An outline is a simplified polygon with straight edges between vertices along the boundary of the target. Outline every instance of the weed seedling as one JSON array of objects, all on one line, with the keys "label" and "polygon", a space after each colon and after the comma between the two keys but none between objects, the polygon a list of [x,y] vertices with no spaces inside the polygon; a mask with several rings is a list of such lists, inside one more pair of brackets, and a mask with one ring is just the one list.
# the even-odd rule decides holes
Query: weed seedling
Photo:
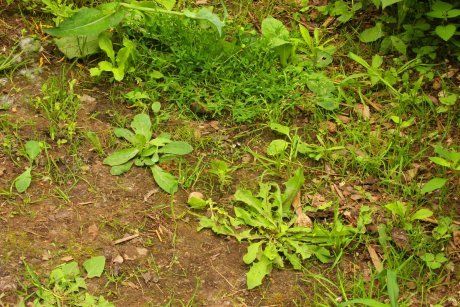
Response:
[{"label": "weed seedling", "polygon": [[[37,141],[32,140],[25,143],[25,155],[29,161],[29,165],[24,172],[17,177],[13,182],[14,186],[19,193],[23,193],[28,189],[30,185],[32,180],[32,176],[31,171],[32,173],[33,164],[35,160],[41,152],[45,144]],[[9,192],[12,192],[12,185]]]},{"label": "weed seedling", "polygon": [[131,123],[131,127],[133,131],[123,128],[117,128],[113,131],[117,137],[122,138],[129,142],[130,146],[121,150],[114,152],[105,159],[103,163],[112,167],[110,171],[112,175],[120,175],[130,170],[133,165],[140,166],[147,166],[151,169],[154,179],[158,186],[168,193],[172,194],[176,192],[178,188],[178,182],[177,178],[162,169],[158,164],[166,160],[179,156],[189,154],[193,149],[188,143],[180,141],[172,141],[169,134],[163,133],[157,137],[153,138],[152,124],[150,118],[147,114],[137,114]]}]

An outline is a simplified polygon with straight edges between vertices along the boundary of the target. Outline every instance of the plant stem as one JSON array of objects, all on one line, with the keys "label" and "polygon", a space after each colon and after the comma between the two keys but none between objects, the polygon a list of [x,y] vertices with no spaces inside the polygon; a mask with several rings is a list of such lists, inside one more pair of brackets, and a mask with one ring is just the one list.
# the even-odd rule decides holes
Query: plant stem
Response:
[{"label": "plant stem", "polygon": [[162,9],[152,8],[148,7],[144,7],[133,5],[126,3],[120,3],[121,6],[131,9],[134,9],[140,11],[155,13],[162,13],[176,15],[182,16],[185,14],[182,12],[180,12]]}]

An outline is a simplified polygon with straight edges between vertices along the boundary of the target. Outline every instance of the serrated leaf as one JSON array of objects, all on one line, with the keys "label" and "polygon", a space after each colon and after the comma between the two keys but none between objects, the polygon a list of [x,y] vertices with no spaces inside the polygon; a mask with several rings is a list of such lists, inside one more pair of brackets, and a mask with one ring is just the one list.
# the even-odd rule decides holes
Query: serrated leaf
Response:
[{"label": "serrated leaf", "polygon": [[119,24],[124,17],[125,12],[122,9],[107,13],[94,8],[83,8],[69,18],[63,21],[58,27],[45,30],[45,32],[53,36],[61,37],[72,36],[93,36]]},{"label": "serrated leaf", "polygon": [[31,168],[27,168],[24,172],[17,177],[14,182],[15,187],[18,192],[21,193],[25,192],[28,188],[30,186],[32,177],[31,176]]},{"label": "serrated leaf", "polygon": [[39,142],[38,141],[30,140],[25,145],[25,150],[30,161],[31,161],[35,160],[37,156],[41,153],[41,147]]},{"label": "serrated leaf", "polygon": [[373,42],[379,39],[384,35],[381,23],[377,23],[374,27],[366,29],[360,34],[360,40],[365,43],[368,43]]},{"label": "serrated leaf", "polygon": [[424,185],[421,190],[421,193],[424,194],[429,193],[433,191],[437,190],[443,187],[447,181],[447,179],[441,178],[434,178],[432,179],[426,183]]},{"label": "serrated leaf", "polygon": [[103,163],[112,166],[120,165],[125,163],[127,162],[136,156],[139,152],[139,150],[135,148],[127,148],[115,152],[110,155],[106,158],[104,159]]},{"label": "serrated leaf", "polygon": [[185,155],[190,153],[193,151],[193,147],[189,144],[187,142],[179,141],[174,141],[167,144],[158,150],[159,153],[169,154],[180,155]]},{"label": "serrated leaf", "polygon": [[260,249],[261,244],[264,242],[260,241],[259,242],[253,243],[250,244],[247,249],[247,253],[243,256],[243,259],[244,263],[249,264],[251,264],[257,257],[257,255]]},{"label": "serrated leaf", "polygon": [[178,189],[178,181],[176,177],[169,173],[165,171],[160,167],[156,165],[150,167],[155,181],[158,185],[161,188],[165,191],[170,194],[174,194]]},{"label": "serrated leaf", "polygon": [[269,261],[266,257],[262,257],[258,262],[253,263],[250,269],[246,274],[247,278],[247,287],[248,289],[252,289],[262,284],[262,282],[265,276],[269,274],[272,268],[272,264],[270,260]]},{"label": "serrated leaf", "polygon": [[104,256],[97,256],[89,259],[84,262],[83,265],[87,273],[87,278],[100,277],[104,271],[106,259]]},{"label": "serrated leaf", "polygon": [[435,29],[435,33],[441,38],[445,41],[448,41],[455,33],[457,28],[456,27],[454,24],[449,24],[444,26],[442,25],[438,25]]}]

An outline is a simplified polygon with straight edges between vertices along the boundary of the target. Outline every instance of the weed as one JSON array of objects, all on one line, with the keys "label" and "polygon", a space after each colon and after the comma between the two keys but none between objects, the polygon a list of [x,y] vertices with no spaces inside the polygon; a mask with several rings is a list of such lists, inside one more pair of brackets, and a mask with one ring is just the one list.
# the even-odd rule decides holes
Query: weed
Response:
[{"label": "weed", "polygon": [[[234,218],[223,209],[217,208],[212,201],[198,201],[193,198],[188,201],[193,208],[202,208],[209,205],[210,217],[201,216],[198,230],[209,228],[217,234],[233,236],[239,241],[245,241],[249,242],[248,250],[242,261],[251,266],[247,274],[247,287],[251,289],[261,285],[265,276],[269,274],[273,267],[284,267],[285,259],[297,270],[302,269],[302,261],[314,256],[322,262],[328,262],[331,258],[329,247],[339,248],[351,240],[354,235],[362,231],[365,225],[364,214],[360,218],[357,228],[344,225],[336,218],[330,230],[318,224],[305,226],[301,226],[303,217],[298,211],[296,216],[291,209],[304,181],[303,172],[299,169],[292,178],[287,181],[284,193],[282,193],[278,185],[274,183],[261,183],[259,193],[254,196],[250,190],[237,190],[234,197],[240,205],[234,207]],[[367,209],[362,207],[362,213]]]},{"label": "weed", "polygon": [[156,182],[162,189],[171,194],[176,193],[178,186],[178,182],[176,178],[162,169],[157,164],[174,157],[190,153],[193,149],[188,143],[180,141],[171,141],[169,134],[163,133],[157,137],[152,139],[152,124],[150,118],[147,114],[138,114],[133,119],[131,126],[133,132],[124,128],[117,128],[113,131],[117,137],[122,138],[129,142],[132,147],[129,147],[115,152],[110,155],[104,160],[104,164],[110,165],[112,167],[110,171],[112,175],[120,175],[130,170],[133,165],[150,167],[154,178]]},{"label": "weed", "polygon": [[[35,290],[32,294],[26,296],[25,301],[31,301],[34,306],[54,306],[71,305],[94,306],[115,306],[102,297],[96,297],[90,294],[86,291],[87,287],[85,278],[81,277],[81,273],[77,262],[71,262],[63,264],[55,268],[49,275],[46,282],[43,283],[38,275],[32,270],[28,264],[24,262],[28,279]],[[100,277],[105,267],[105,257],[99,256],[86,260],[83,265],[87,273],[86,278]],[[26,306],[23,301],[19,306]]]},{"label": "weed", "polygon": [[76,79],[67,82],[64,73],[60,77],[52,77],[43,84],[41,90],[43,96],[35,99],[34,106],[37,110],[40,110],[49,122],[49,133],[52,140],[58,139],[58,144],[63,144],[72,141],[77,132],[77,113],[80,108],[80,101],[74,92],[74,88],[76,83]]}]

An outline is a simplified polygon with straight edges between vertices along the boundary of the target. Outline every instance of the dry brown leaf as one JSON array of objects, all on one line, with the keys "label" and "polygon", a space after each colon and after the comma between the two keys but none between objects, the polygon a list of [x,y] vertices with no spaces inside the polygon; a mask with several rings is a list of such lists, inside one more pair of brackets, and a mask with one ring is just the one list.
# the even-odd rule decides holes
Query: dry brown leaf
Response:
[{"label": "dry brown leaf", "polygon": [[209,124],[213,129],[217,131],[220,130],[219,123],[218,121],[210,121]]},{"label": "dry brown leaf", "polygon": [[349,123],[350,122],[350,118],[347,116],[342,115],[338,115],[337,118],[345,124]]},{"label": "dry brown leaf", "polygon": [[374,248],[370,245],[368,245],[367,248],[369,254],[372,262],[378,273],[380,273],[383,269],[383,265],[380,259],[380,258]]},{"label": "dry brown leaf", "polygon": [[120,255],[116,255],[118,256],[115,256],[112,260],[113,263],[122,264],[124,261],[123,257]]},{"label": "dry brown leaf", "polygon": [[392,231],[391,236],[393,240],[397,247],[402,249],[405,250],[410,250],[409,238],[405,230],[398,228],[393,228]]},{"label": "dry brown leaf", "polygon": [[204,5],[208,3],[208,1],[206,0],[196,0],[195,4],[198,5]]},{"label": "dry brown leaf", "polygon": [[303,227],[312,227],[313,224],[311,220],[302,210],[302,206],[300,200],[300,191],[299,191],[294,199],[293,203],[292,204],[297,216],[296,225]]},{"label": "dry brown leaf", "polygon": [[98,235],[99,231],[99,230],[96,224],[93,224],[89,226],[87,231],[91,239],[91,240],[95,240]]},{"label": "dry brown leaf", "polygon": [[357,114],[366,120],[369,120],[370,118],[370,111],[369,106],[362,104],[357,104],[354,109]]},{"label": "dry brown leaf", "polygon": [[144,202],[148,202],[148,199],[154,194],[160,191],[158,190],[160,189],[156,188],[154,189],[153,189],[149,191],[145,194],[143,200],[144,198]]},{"label": "dry brown leaf", "polygon": [[83,94],[83,95],[79,97],[79,100],[83,103],[93,103],[97,100],[95,98],[90,96],[86,94]]},{"label": "dry brown leaf", "polygon": [[72,261],[74,258],[71,256],[65,256],[61,258],[61,261],[66,262]]}]

